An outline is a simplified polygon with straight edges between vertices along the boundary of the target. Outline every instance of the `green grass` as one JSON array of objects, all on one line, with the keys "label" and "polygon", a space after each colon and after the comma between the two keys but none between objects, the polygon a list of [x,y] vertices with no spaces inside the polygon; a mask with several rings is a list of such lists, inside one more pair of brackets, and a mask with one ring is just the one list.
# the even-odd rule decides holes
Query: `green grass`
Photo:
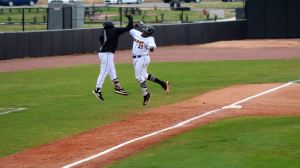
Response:
[{"label": "green grass", "polygon": [[[35,17],[37,22],[46,22],[46,20],[47,13],[46,9],[42,8],[36,8],[38,9],[34,9],[28,10],[30,9],[24,9],[25,22],[33,22]],[[0,11],[2,11],[0,15],[0,22],[6,22],[10,20],[10,21],[15,22],[21,22],[22,20],[22,10],[20,9],[10,9],[6,8],[8,9],[0,9]],[[43,18],[44,16],[45,18]]]},{"label": "green grass", "polygon": [[247,117],[245,118],[229,119],[221,121],[198,128],[156,144],[151,148],[107,167],[112,168],[129,168],[133,167],[144,168],[157,168],[161,167],[168,168],[228,168],[283,168],[298,168],[300,164],[299,156],[300,154],[300,117]]},{"label": "green grass", "polygon": [[99,103],[97,99],[92,95],[91,90],[94,88],[99,69],[98,65],[87,65],[74,67],[37,70],[4,73],[0,73],[0,108],[19,107],[25,107],[29,109],[23,111],[0,116],[0,157],[5,156],[30,147],[46,143],[53,140],[73,135],[96,127],[105,124],[122,119],[129,114],[133,114],[139,112],[165,104],[168,104],[180,101],[214,89],[221,88],[235,84],[252,83],[285,82],[300,78],[300,59],[292,60],[254,61],[219,61],[175,63],[152,63],[149,68],[149,72],[162,79],[167,79],[171,81],[172,87],[172,95],[166,96],[161,88],[149,82],[148,83],[150,90],[154,95],[150,105],[146,107],[142,107],[142,98],[139,86],[134,78],[133,69],[131,64],[116,64],[118,75],[124,88],[131,94],[128,97],[120,96],[113,93],[112,85],[107,77],[103,91],[105,102]]},{"label": "green grass", "polygon": [[195,8],[199,8],[216,9],[228,9],[243,8],[244,6],[243,2],[229,2],[231,3],[225,2],[215,2],[207,3],[203,3],[199,2],[201,3],[195,5],[193,4],[187,5],[192,7]]}]

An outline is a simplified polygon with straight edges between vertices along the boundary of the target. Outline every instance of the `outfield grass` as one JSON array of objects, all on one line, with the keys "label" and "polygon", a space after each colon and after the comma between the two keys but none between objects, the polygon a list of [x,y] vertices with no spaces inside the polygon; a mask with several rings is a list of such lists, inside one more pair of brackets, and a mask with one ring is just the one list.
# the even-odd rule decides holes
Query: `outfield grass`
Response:
[{"label": "outfield grass", "polygon": [[154,145],[153,147],[107,167],[112,168],[129,168],[133,167],[144,168],[157,168],[161,167],[166,168],[242,168],[298,168],[300,164],[299,156],[300,146],[300,117],[248,117],[244,118],[229,119],[210,124],[190,131]]},{"label": "outfield grass", "polygon": [[152,63],[149,68],[149,71],[161,79],[167,79],[171,81],[172,87],[172,95],[166,96],[161,88],[149,82],[150,90],[154,95],[150,105],[146,107],[142,107],[142,99],[139,87],[134,78],[133,69],[131,64],[116,64],[119,77],[123,86],[130,94],[128,97],[120,96],[113,93],[112,85],[108,78],[105,83],[103,92],[105,101],[100,103],[90,92],[94,88],[99,69],[98,65],[88,65],[66,68],[47,69],[18,72],[0,73],[0,108],[19,107],[24,107],[29,109],[22,111],[0,116],[0,157],[5,156],[30,147],[46,143],[53,140],[70,136],[96,127],[104,124],[119,120],[123,117],[129,114],[139,113],[147,109],[184,100],[213,89],[221,88],[235,84],[252,83],[285,82],[300,78],[300,59],[293,60],[251,61],[219,61],[197,62],[173,63]]}]

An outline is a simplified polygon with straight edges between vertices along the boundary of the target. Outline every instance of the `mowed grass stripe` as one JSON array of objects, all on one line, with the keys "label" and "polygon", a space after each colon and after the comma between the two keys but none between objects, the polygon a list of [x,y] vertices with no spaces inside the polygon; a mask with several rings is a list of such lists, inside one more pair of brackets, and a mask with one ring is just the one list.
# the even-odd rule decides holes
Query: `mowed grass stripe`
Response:
[{"label": "mowed grass stripe", "polygon": [[163,90],[158,86],[148,82],[150,90],[154,95],[149,106],[143,108],[141,94],[139,86],[134,77],[133,69],[131,64],[116,64],[117,72],[123,86],[130,94],[128,97],[114,94],[110,80],[107,78],[105,83],[103,92],[105,101],[100,103],[90,92],[94,88],[99,69],[98,65],[89,65],[66,68],[35,70],[20,72],[0,73],[0,89],[1,95],[0,108],[24,107],[28,109],[21,113],[12,113],[8,115],[0,116],[0,156],[3,157],[21,150],[49,142],[57,139],[66,137],[109,123],[120,120],[128,115],[144,111],[164,104],[168,104],[184,100],[208,91],[236,84],[252,83],[286,82],[294,79],[298,79],[300,75],[300,59],[294,60],[252,61],[220,61],[173,63],[152,63],[149,68],[149,72],[162,79],[166,79],[171,81],[172,89],[172,93],[167,97]]},{"label": "mowed grass stripe", "polygon": [[238,168],[255,168],[259,167],[270,168],[280,168],[284,167],[291,168],[295,168],[299,167],[300,135],[300,117],[242,117],[244,118],[227,119],[194,129],[190,131],[156,144],[151,148],[136,154],[106,167],[111,168],[127,168],[131,167],[148,168],[160,167],[185,168],[219,168],[223,167]]}]

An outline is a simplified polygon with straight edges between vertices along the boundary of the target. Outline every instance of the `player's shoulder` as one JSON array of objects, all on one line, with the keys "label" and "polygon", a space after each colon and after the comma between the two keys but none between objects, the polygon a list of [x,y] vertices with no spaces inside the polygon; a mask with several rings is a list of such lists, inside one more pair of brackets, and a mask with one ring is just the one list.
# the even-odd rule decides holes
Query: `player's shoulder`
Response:
[{"label": "player's shoulder", "polygon": [[108,34],[108,32],[111,33],[119,31],[118,30],[118,28],[116,27],[112,27],[114,28],[104,29],[103,28],[103,33],[105,30]]},{"label": "player's shoulder", "polygon": [[146,38],[150,41],[154,41],[155,40],[153,36],[150,36]]},{"label": "player's shoulder", "polygon": [[135,35],[141,34],[141,32],[135,29],[131,29],[129,32],[133,34],[137,34]]},{"label": "player's shoulder", "polygon": [[114,31],[122,31],[126,29],[122,27],[121,27],[115,27],[111,29]]}]

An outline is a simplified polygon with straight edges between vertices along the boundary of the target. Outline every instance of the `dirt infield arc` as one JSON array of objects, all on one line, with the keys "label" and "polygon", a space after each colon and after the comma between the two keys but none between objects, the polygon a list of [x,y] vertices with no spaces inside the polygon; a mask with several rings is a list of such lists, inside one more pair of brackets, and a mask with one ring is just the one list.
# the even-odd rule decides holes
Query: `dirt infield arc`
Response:
[{"label": "dirt infield arc", "polygon": [[[257,84],[253,85],[243,85],[233,86],[223,89],[210,92],[179,103],[164,106],[141,113],[127,118],[121,121],[100,127],[78,135],[26,150],[17,153],[0,159],[0,165],[7,168],[24,167],[61,167],[96,154],[123,142],[169,127],[180,122],[212,110],[220,108],[261,92],[280,86],[281,84]],[[227,109],[215,114],[206,116],[177,129],[171,130],[129,145],[90,161],[78,165],[75,167],[101,167],[116,160],[119,160],[146,148],[158,142],[196,127],[225,118],[241,116],[262,115],[300,115],[300,84],[296,83],[289,86],[262,96],[241,104],[242,109]],[[273,53],[275,59],[285,58],[283,52],[279,55],[278,50],[290,51],[290,58],[300,58],[299,46],[295,47],[290,45],[285,46],[265,47],[263,50],[267,53]],[[235,48],[237,58],[246,59],[243,55],[243,51],[240,46]],[[205,56],[198,53],[194,53],[196,60]],[[189,46],[195,49],[196,48],[205,48],[205,46]],[[5,71],[12,71],[21,70],[20,68],[12,69]],[[5,64],[13,62],[15,60],[7,60]],[[227,47],[221,49],[228,52]],[[73,64],[60,65],[63,66],[75,65]],[[276,53],[280,57],[275,57]],[[47,58],[37,58],[42,60]],[[184,48],[177,47],[179,50]],[[268,57],[273,58],[267,55],[264,59]],[[28,58],[29,62],[33,60]],[[259,55],[262,53],[256,54],[252,55]],[[250,54],[248,59],[251,59]],[[297,45],[299,41],[296,40]],[[10,65],[17,65],[13,63]]]}]

